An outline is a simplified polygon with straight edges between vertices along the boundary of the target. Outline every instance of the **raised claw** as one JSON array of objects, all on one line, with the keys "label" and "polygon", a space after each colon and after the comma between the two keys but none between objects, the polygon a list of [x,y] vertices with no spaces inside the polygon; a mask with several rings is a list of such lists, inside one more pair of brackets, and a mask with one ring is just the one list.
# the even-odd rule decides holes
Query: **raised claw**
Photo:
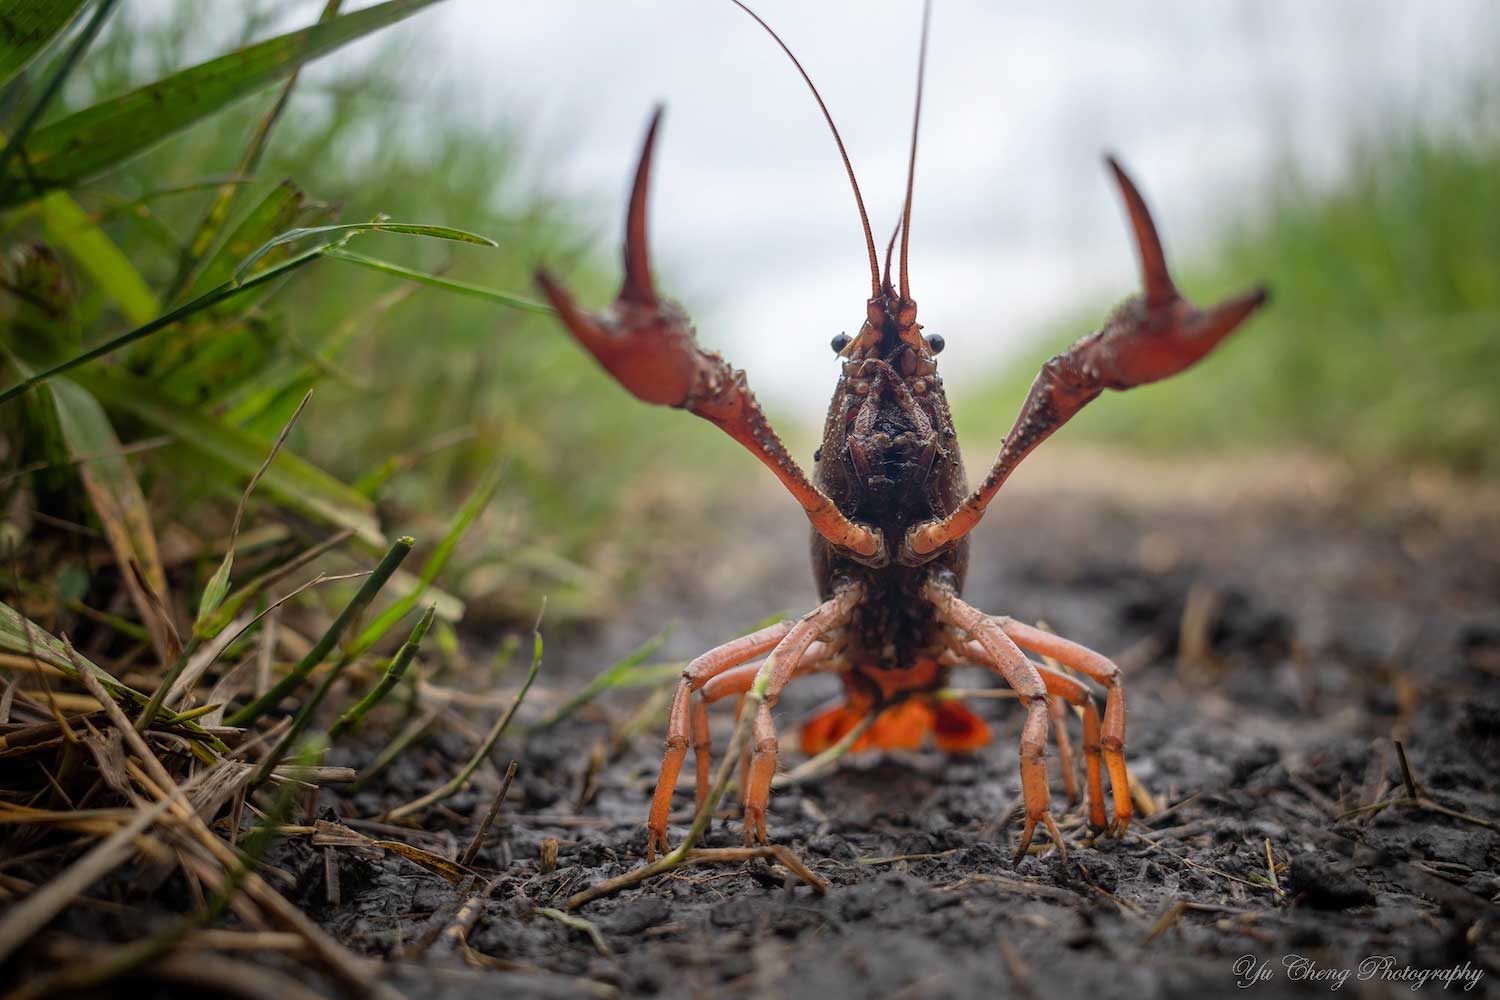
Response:
[{"label": "raised claw", "polygon": [[539,271],[536,279],[572,334],[624,388],[647,403],[679,407],[688,403],[708,356],[699,348],[686,315],[674,305],[659,301],[651,279],[646,228],[647,199],[653,150],[662,112],[658,107],[651,120],[635,175],[626,223],[624,282],[608,317],[597,317],[579,308],[566,290],[545,271]]},{"label": "raised claw", "polygon": [[1142,275],[1142,294],[1129,300],[1112,315],[1089,348],[1086,360],[1092,382],[1101,387],[1125,389],[1166,378],[1187,368],[1209,353],[1268,299],[1263,286],[1201,311],[1179,293],[1171,277],[1156,228],[1142,196],[1124,169],[1111,155],[1105,159],[1120,189],[1137,246]]},{"label": "raised claw", "polygon": [[1120,189],[1136,241],[1142,274],[1143,291],[1112,312],[1101,329],[1084,337],[1043,365],[986,479],[946,517],[911,527],[900,543],[894,558],[903,565],[920,565],[973,529],[1005,481],[1025,456],[1106,389],[1123,390],[1172,376],[1206,356],[1269,298],[1262,286],[1207,309],[1199,309],[1176,291],[1156,229],[1142,197],[1130,178],[1111,156],[1105,159]]},{"label": "raised claw", "polygon": [[536,275],[539,286],[572,334],[624,388],[645,402],[686,409],[720,427],[770,468],[804,508],[815,530],[854,558],[875,566],[887,562],[885,542],[878,531],[849,521],[828,496],[810,482],[776,435],[747,385],[743,372],[731,367],[721,356],[700,349],[687,315],[676,305],[659,299],[651,278],[647,238],[647,203],[653,148],[662,113],[659,108],[652,117],[636,172],[626,222],[623,286],[606,317],[582,310],[562,285],[542,269]]}]

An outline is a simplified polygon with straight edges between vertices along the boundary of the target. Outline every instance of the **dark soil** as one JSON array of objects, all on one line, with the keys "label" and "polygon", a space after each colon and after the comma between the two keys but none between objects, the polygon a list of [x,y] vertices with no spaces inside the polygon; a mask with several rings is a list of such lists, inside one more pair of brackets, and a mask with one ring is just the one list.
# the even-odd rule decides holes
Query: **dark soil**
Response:
[{"label": "dark soil", "polygon": [[[980,607],[1049,626],[1118,659],[1129,677],[1129,765],[1163,810],[1138,820],[1124,840],[1091,839],[1053,772],[1054,801],[1071,844],[1066,863],[1049,851],[1015,861],[1019,711],[1014,700],[972,701],[998,737],[973,758],[928,752],[851,755],[829,777],[773,794],[771,833],[832,884],[825,896],[764,861],[679,870],[580,909],[600,937],[544,914],[584,887],[642,864],[646,805],[661,755],[661,720],[622,744],[616,737],[650,692],[614,692],[550,731],[503,744],[469,789],[426,813],[418,829],[389,835],[455,858],[473,835],[510,757],[521,765],[503,816],[474,863],[494,883],[463,948],[443,933],[474,887],[455,887],[389,852],[380,860],[337,850],[339,904],[329,905],[323,851],[291,839],[271,859],[295,880],[294,898],[355,951],[390,959],[389,980],[412,997],[647,995],[836,997],[1135,996],[1239,995],[1248,980],[1271,996],[1343,989],[1361,996],[1408,996],[1422,970],[1462,970],[1445,988],[1485,996],[1500,979],[1500,776],[1500,527],[1492,497],[1407,485],[1375,488],[1283,466],[1115,467],[1066,453],[1021,479],[977,533],[966,598]],[[799,613],[814,602],[802,524],[792,503],[766,491],[721,514],[726,526],[664,546],[656,575],[596,634],[549,635],[543,677],[519,720],[530,723],[668,621],[678,623],[662,656],[687,658],[777,612]],[[322,797],[323,818],[354,823],[436,787],[466,759],[495,710],[472,712],[473,733],[444,725],[363,793]],[[794,747],[797,722],[838,688],[831,677],[794,683],[777,712],[785,747]],[[1423,804],[1364,807],[1408,796],[1394,740],[1402,742]],[[740,825],[727,809],[706,846],[741,845]],[[723,748],[731,729],[727,701],[716,711],[715,740]],[[994,686],[980,671],[963,671],[956,684]],[[485,694],[483,677],[443,680]],[[685,780],[674,839],[691,809]],[[332,762],[364,766],[377,747]],[[1090,483],[1061,480],[1071,459]],[[542,871],[542,855],[555,846],[556,870]]]},{"label": "dark soil", "polygon": [[[537,912],[642,862],[644,813],[660,754],[659,724],[591,774],[590,760],[643,699],[639,692],[616,695],[551,731],[496,753],[522,761],[505,819],[476,862],[499,876],[468,943],[510,971],[474,971],[437,934],[466,895],[392,856],[377,862],[341,855],[343,905],[320,918],[344,940],[371,954],[412,956],[397,983],[414,995],[580,995],[592,992],[676,996],[1232,995],[1255,976],[1272,993],[1329,991],[1342,971],[1361,996],[1408,995],[1420,970],[1467,970],[1447,988],[1485,994],[1500,978],[1500,831],[1500,689],[1500,527],[1483,497],[1453,503],[1412,489],[1369,493],[1348,482],[1312,489],[1288,475],[1225,470],[1225,481],[1175,485],[1173,467],[1080,489],[1051,485],[1045,473],[1000,506],[978,534],[967,598],[981,607],[1036,621],[1119,658],[1128,673],[1130,768],[1165,809],[1136,823],[1125,840],[1088,839],[1074,807],[1064,824],[1072,850],[1011,861],[1019,786],[1015,755],[1021,715],[1013,701],[978,701],[998,739],[971,759],[926,752],[849,756],[830,777],[773,795],[772,832],[832,884],[824,897],[763,862],[685,869],[583,907],[611,954],[602,954],[587,933]],[[685,658],[779,610],[798,612],[815,600],[794,506],[772,500],[770,509],[733,521],[721,552],[664,553],[664,576],[600,637],[553,638],[545,671],[548,692],[561,696],[670,619],[680,623],[666,651]],[[379,792],[332,804],[338,813],[359,816],[427,789],[469,752],[467,740],[449,733],[429,746],[444,759],[409,760]],[[415,843],[461,851],[494,790],[493,774],[428,817]],[[837,687],[828,677],[793,684],[778,713],[785,746],[793,746],[796,721]],[[1401,740],[1425,805],[1352,811],[1407,795],[1393,740]],[[309,906],[323,899],[320,860],[305,852]],[[716,822],[707,846],[741,844],[737,819]],[[548,838],[558,842],[557,870],[542,874],[538,859]],[[1361,962],[1390,955],[1390,965],[1360,982]],[[730,721],[720,710],[715,739],[724,746]],[[976,670],[959,678],[966,687],[992,683]],[[1280,890],[1268,884],[1268,842]]]}]

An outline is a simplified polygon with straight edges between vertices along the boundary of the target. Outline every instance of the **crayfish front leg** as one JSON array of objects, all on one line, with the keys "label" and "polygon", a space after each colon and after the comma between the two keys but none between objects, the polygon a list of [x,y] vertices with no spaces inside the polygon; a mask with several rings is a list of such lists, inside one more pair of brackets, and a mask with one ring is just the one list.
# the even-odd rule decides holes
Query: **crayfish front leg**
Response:
[{"label": "crayfish front leg", "polygon": [[596,316],[581,309],[562,286],[545,271],[538,271],[537,282],[571,333],[624,388],[645,402],[685,409],[715,424],[750,451],[773,472],[804,509],[814,529],[851,558],[875,567],[889,562],[885,540],[878,530],[851,522],[828,497],[811,482],[780,441],[748,387],[744,373],[731,367],[721,356],[700,349],[687,315],[675,304],[660,299],[652,282],[647,245],[647,199],[654,142],[662,113],[658,109],[651,122],[636,173],[627,216],[623,284],[608,316]]}]

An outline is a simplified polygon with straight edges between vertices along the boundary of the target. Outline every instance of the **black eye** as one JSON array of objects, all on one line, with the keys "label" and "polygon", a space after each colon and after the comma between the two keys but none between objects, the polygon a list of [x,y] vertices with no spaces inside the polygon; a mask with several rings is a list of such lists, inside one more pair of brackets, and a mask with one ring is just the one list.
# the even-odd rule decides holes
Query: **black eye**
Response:
[{"label": "black eye", "polygon": [[941,353],[945,346],[945,339],[939,334],[933,334],[926,337],[929,349],[935,355]]},{"label": "black eye", "polygon": [[852,339],[846,333],[841,333],[832,337],[831,346],[835,353],[841,353],[848,345]]}]

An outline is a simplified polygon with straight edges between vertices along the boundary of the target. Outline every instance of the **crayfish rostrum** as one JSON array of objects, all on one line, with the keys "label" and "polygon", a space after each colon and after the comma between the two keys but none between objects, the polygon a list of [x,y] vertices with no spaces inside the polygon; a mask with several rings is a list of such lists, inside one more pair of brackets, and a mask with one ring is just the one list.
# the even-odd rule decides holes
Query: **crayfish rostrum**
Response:
[{"label": "crayfish rostrum", "polygon": [[[830,747],[874,712],[878,716],[854,747],[911,748],[931,735],[940,749],[969,752],[988,741],[987,725],[960,702],[935,697],[952,665],[971,662],[995,670],[1014,689],[1026,711],[1019,752],[1025,816],[1017,854],[1026,851],[1040,822],[1061,850],[1064,842],[1051,814],[1044,760],[1050,726],[1056,726],[1070,796],[1075,794],[1062,725],[1071,704],[1082,718],[1089,825],[1122,834],[1133,816],[1125,759],[1126,705],[1122,673],[1108,657],[1042,629],[976,609],[961,598],[969,555],[968,536],[1014,468],[1028,453],[1106,389],[1122,390],[1172,376],[1206,356],[1266,300],[1261,288],[1201,310],[1177,292],[1146,204],[1115,159],[1105,160],[1124,201],[1140,259],[1143,290],[1114,311],[1102,326],[1044,364],[983,482],[969,491],[937,362],[944,340],[924,333],[909,286],[908,249],[926,31],[925,15],[905,203],[882,269],[854,172],[828,110],[794,54],[771,32],[811,88],[839,148],[863,225],[872,288],[857,335],[832,338],[842,364],[810,481],[771,428],[740,371],[698,346],[686,314],[658,295],[651,276],[646,237],[647,195],[660,111],[650,121],[630,198],[625,233],[623,287],[607,316],[587,313],[545,272],[537,278],[569,331],[623,387],[644,401],[687,410],[717,425],[767,465],[806,512],[812,528],[812,561],[822,603],[796,621],[783,621],[709,650],[686,667],[671,706],[665,754],[649,813],[648,854],[666,848],[669,807],[689,745],[695,751],[698,804],[708,796],[710,752],[707,704],[735,694],[753,715],[751,749],[742,787],[746,839],[767,843],[766,810],[779,750],[772,708],[790,680],[814,672],[837,673],[848,700],[805,724],[800,745],[809,754]],[[1084,681],[1029,658],[1023,650],[1052,658],[1104,688],[1103,714]],[[899,280],[891,282],[891,254],[900,235]],[[1113,819],[1109,819],[1103,789],[1105,771],[1112,789]]]}]

